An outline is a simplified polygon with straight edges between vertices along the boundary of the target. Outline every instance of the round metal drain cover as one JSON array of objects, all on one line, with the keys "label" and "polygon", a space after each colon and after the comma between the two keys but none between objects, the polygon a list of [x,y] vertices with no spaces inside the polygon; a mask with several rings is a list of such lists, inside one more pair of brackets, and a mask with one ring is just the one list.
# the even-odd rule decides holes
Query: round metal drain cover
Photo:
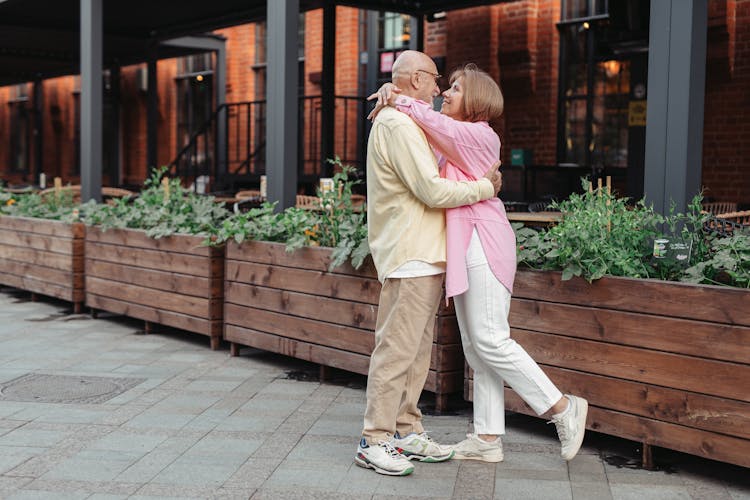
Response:
[{"label": "round metal drain cover", "polygon": [[125,378],[82,376],[36,374],[27,374],[0,385],[0,400],[23,402],[87,404],[102,403],[126,391],[145,380],[138,378]]}]

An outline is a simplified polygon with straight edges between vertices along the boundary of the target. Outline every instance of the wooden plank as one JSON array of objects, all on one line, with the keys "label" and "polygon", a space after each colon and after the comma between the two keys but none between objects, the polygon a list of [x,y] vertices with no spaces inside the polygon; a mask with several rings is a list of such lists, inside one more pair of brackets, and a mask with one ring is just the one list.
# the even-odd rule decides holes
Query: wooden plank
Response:
[{"label": "wooden plank", "polygon": [[367,375],[369,366],[369,356],[362,354],[319,345],[248,328],[227,324],[225,330],[225,340],[288,356],[342,369],[352,372]]},{"label": "wooden plank", "polygon": [[739,437],[750,439],[750,404],[738,401],[640,383],[542,365],[543,369],[562,392],[584,396],[593,405],[640,416]]},{"label": "wooden plank", "polygon": [[702,359],[688,356],[578,339],[517,329],[512,329],[512,336],[538,363],[662,386],[676,389],[746,401],[750,401],[750,365]]},{"label": "wooden plank", "polygon": [[627,345],[728,361],[747,362],[750,358],[750,328],[636,313],[522,299],[513,299],[510,311],[510,323],[512,327],[523,329]]},{"label": "wooden plank", "polygon": [[65,271],[74,269],[77,266],[83,266],[83,256],[78,256],[74,257],[57,253],[53,253],[29,248],[15,247],[0,245],[0,261],[1,259],[22,263],[26,263]]},{"label": "wooden plank", "polygon": [[377,306],[344,300],[256,286],[227,281],[226,286],[226,302],[238,305],[252,307],[322,321],[365,329],[374,330],[377,317]]},{"label": "wooden plank", "polygon": [[86,305],[93,308],[151,322],[205,335],[218,337],[221,333],[221,328],[217,326],[217,322],[204,318],[186,315],[153,307],[131,303],[94,294],[87,290],[86,297]]},{"label": "wooden plank", "polygon": [[460,331],[455,316],[439,316],[436,320],[436,327],[435,331],[434,342],[442,344],[460,344],[461,342]]},{"label": "wooden plank", "polygon": [[238,282],[311,294],[322,296],[349,300],[377,305],[381,287],[379,282],[374,279],[343,275],[336,275],[321,271],[315,271],[293,268],[227,260],[226,265],[226,281]]},{"label": "wooden plank", "polygon": [[750,326],[750,291],[738,288],[668,282],[656,280],[635,279],[615,277],[605,277],[590,284],[581,278],[574,278],[568,281],[562,281],[560,272],[521,270],[517,272],[514,287],[514,297],[613,309],[736,325]]},{"label": "wooden plank", "polygon": [[209,299],[162,291],[94,277],[86,276],[86,292],[134,304],[152,307],[157,307],[164,310],[206,319],[220,319],[222,316],[223,302],[221,298]]},{"label": "wooden plank", "polygon": [[91,227],[87,233],[87,240],[93,242],[113,245],[187,254],[191,255],[210,256],[222,251],[222,249],[209,247],[201,245],[205,238],[201,236],[178,234],[158,239],[149,237],[144,230],[132,229],[109,229],[105,231],[98,227]]},{"label": "wooden plank", "polygon": [[65,287],[76,288],[83,288],[83,273],[75,273],[71,270],[62,270],[49,268],[32,264],[6,260],[0,260],[0,280],[4,279],[4,275],[13,275],[21,278],[26,277],[40,281],[44,281]]},{"label": "wooden plank", "polygon": [[74,302],[80,301],[82,298],[79,294],[75,293],[74,289],[70,286],[59,285],[45,281],[38,280],[27,276],[19,276],[8,274],[2,274],[0,277],[0,283],[9,286],[51,297],[59,298],[67,301]]},{"label": "wooden plank", "polygon": [[59,221],[44,219],[23,217],[7,216],[0,216],[0,228],[17,231],[34,233],[51,236],[73,238],[83,238],[86,231],[85,225],[81,223],[68,223]]},{"label": "wooden plank", "polygon": [[[750,468],[750,440],[725,435],[632,415],[607,409],[590,406],[587,422],[587,428],[600,432],[639,442],[671,449]],[[536,416],[532,410],[510,389],[505,389],[506,408],[521,413]]]},{"label": "wooden plank", "polygon": [[295,317],[280,313],[226,303],[224,310],[224,320],[227,325],[234,325],[303,341],[367,355],[371,353],[374,347],[374,335],[371,331],[308,319]]},{"label": "wooden plank", "polygon": [[219,259],[209,259],[203,256],[178,253],[156,250],[151,250],[129,247],[87,242],[86,249],[86,259],[93,259],[123,264],[144,269],[154,269],[162,271],[205,277],[210,277],[214,274],[222,272],[223,262]]},{"label": "wooden plank", "polygon": [[86,262],[86,276],[105,279],[152,289],[175,293],[189,296],[207,298],[221,298],[221,281],[203,277],[186,275],[154,270],[145,270],[141,268],[114,263],[96,260],[89,258]]},{"label": "wooden plank", "polygon": [[[247,241],[239,245],[233,242],[227,243],[227,259],[297,268],[320,271],[327,271],[330,263],[332,250],[328,248],[316,247],[305,247],[290,253],[285,251],[285,244],[254,241]],[[332,273],[374,278],[378,277],[370,258],[369,257],[360,270],[355,270],[348,262],[334,269]]]},{"label": "wooden plank", "polygon": [[462,371],[465,363],[463,353],[462,346],[458,344],[449,345],[433,344],[431,358],[431,369],[438,372],[445,372]]},{"label": "wooden plank", "polygon": [[[313,362],[323,365],[338,368],[352,372],[367,375],[369,367],[369,356],[350,352],[276,335],[253,329],[227,324],[225,328],[225,340]],[[428,373],[425,390],[434,392],[438,389],[454,391],[461,387],[461,381],[460,372],[449,372],[437,373],[432,370]]]},{"label": "wooden plank", "polygon": [[[563,393],[573,394],[584,397],[593,405],[635,415],[748,439],[750,439],[750,405],[743,402],[639,383],[544,365],[541,365],[543,370]],[[466,400],[473,401],[473,372],[471,377],[466,377],[467,389]]]},{"label": "wooden plank", "polygon": [[[80,247],[80,251],[82,251],[83,240],[80,239],[76,240],[69,238],[51,236],[34,233],[23,232],[15,230],[0,230],[0,245],[6,245],[16,247],[28,248],[67,255],[74,255],[74,250]],[[74,243],[78,243],[77,247]],[[80,256],[80,253],[75,254]]]},{"label": "wooden plank", "polygon": [[437,372],[434,370],[429,370],[424,389],[438,395],[443,394],[450,394],[461,391],[463,386],[463,370],[450,371],[446,372]]}]

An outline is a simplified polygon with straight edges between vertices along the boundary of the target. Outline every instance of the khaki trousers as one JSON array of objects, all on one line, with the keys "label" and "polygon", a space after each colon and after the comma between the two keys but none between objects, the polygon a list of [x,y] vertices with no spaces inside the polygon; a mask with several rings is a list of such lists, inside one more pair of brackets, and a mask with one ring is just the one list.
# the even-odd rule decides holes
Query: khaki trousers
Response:
[{"label": "khaki trousers", "polygon": [[370,444],[377,444],[379,440],[390,440],[396,430],[403,436],[412,432],[420,433],[424,431],[421,422],[422,415],[417,405],[428,374],[435,326],[435,318],[442,292],[443,274],[414,278],[386,279],[381,290],[375,336],[376,343],[370,361],[367,386],[367,405],[365,414],[363,435]]}]

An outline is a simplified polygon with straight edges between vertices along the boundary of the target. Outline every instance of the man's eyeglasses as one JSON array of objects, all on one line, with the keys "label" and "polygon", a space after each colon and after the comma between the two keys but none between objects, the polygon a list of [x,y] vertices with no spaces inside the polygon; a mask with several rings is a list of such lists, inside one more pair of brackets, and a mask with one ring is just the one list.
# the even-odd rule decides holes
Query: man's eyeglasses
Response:
[{"label": "man's eyeglasses", "polygon": [[421,72],[426,73],[430,75],[434,78],[436,84],[438,84],[438,80],[442,77],[442,75],[425,70],[421,69],[417,69],[416,72]]}]

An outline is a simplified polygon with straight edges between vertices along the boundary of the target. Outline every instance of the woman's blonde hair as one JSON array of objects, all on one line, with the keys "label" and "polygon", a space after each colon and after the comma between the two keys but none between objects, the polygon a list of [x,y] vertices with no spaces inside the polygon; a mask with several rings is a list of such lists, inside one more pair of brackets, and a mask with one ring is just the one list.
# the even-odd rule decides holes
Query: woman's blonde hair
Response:
[{"label": "woman's blonde hair", "polygon": [[461,110],[464,120],[473,122],[480,121],[494,122],[502,115],[504,108],[504,98],[499,87],[489,74],[481,70],[474,63],[470,63],[456,70],[450,76],[451,86],[458,78],[463,78],[463,96]]}]

